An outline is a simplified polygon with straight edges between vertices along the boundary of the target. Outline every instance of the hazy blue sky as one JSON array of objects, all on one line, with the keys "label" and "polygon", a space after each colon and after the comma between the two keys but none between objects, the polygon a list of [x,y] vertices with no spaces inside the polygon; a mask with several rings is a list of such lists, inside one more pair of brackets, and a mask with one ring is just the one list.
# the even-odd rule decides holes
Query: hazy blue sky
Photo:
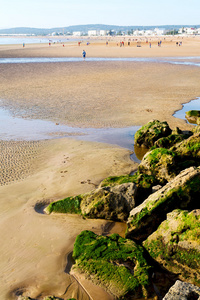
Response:
[{"label": "hazy blue sky", "polygon": [[196,25],[200,24],[200,0],[143,0],[0,0],[0,28],[4,28],[19,27],[23,26],[28,27],[40,27],[47,28],[73,25],[88,24],[95,24],[126,25],[163,25],[192,24]]}]

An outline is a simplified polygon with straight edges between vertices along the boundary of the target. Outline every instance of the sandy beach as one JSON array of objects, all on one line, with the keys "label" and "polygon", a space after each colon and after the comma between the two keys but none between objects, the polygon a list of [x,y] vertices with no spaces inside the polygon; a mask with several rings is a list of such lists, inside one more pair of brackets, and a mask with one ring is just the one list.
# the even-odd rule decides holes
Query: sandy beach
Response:
[{"label": "sandy beach", "polygon": [[[27,295],[38,299],[49,294],[67,298],[73,297],[78,300],[89,299],[99,300],[112,298],[100,289],[83,280],[83,284],[87,292],[78,284],[76,279],[67,273],[66,269],[76,236],[83,230],[88,229],[100,234],[104,232],[116,232],[124,236],[125,226],[103,220],[85,220],[78,216],[53,215],[49,216],[42,213],[42,207],[54,200],[87,192],[95,188],[106,176],[128,174],[137,169],[137,164],[130,159],[130,151],[119,147],[101,143],[79,141],[70,137],[51,140],[39,141],[0,141],[1,151],[1,161],[0,198],[1,208],[0,226],[2,241],[0,248],[1,255],[0,262],[1,275],[0,290],[2,300],[16,299],[16,295]],[[78,62],[9,64],[0,64],[0,92],[1,106],[10,110],[14,116],[26,118],[47,120],[76,127],[92,127],[96,128],[117,127],[125,127],[144,124],[153,119],[167,121],[172,128],[179,127],[184,130],[192,128],[185,121],[173,117],[173,113],[185,103],[200,96],[200,68],[195,66],[147,62],[89,62],[87,60]],[[104,40],[90,40],[90,45],[86,46],[86,39],[79,47],[77,42],[51,45],[26,45],[24,49],[21,45],[0,45],[0,58],[11,57],[80,57],[84,47],[88,57],[198,57],[200,53],[200,37],[178,39],[184,41],[181,47],[175,45],[177,37],[166,37],[161,47],[157,47],[157,39],[153,40],[151,50],[147,41],[141,41],[143,47],[136,47],[136,41],[131,42],[131,46],[119,47],[119,39],[109,41],[107,47]]]}]

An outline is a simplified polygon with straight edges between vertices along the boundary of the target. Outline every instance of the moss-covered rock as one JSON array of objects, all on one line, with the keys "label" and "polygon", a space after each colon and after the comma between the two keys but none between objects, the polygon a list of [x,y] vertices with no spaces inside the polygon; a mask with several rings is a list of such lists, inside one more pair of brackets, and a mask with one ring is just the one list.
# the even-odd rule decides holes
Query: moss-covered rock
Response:
[{"label": "moss-covered rock", "polygon": [[136,204],[137,205],[138,205],[151,194],[152,190],[152,186],[156,185],[159,183],[158,182],[154,176],[141,173],[137,171],[134,175],[115,176],[111,176],[103,180],[100,185],[102,187],[110,186],[111,187],[125,183],[131,182],[136,184],[137,188],[137,192],[136,192],[134,197]]},{"label": "moss-covered rock", "polygon": [[176,154],[184,158],[190,158],[195,159],[199,161],[200,157],[200,133],[196,133],[187,139],[177,144],[171,148],[171,150],[176,152]]},{"label": "moss-covered rock", "polygon": [[48,214],[53,213],[51,212],[58,213],[64,213],[79,214],[81,213],[80,204],[82,199],[82,195],[77,195],[79,196],[72,197],[68,197],[64,199],[57,201],[53,202],[45,208],[45,212]]},{"label": "moss-covered rock", "polygon": [[187,111],[186,114],[186,118],[190,123],[197,124],[197,120],[200,116],[200,111],[198,110],[189,110],[191,111]]},{"label": "moss-covered rock", "polygon": [[[193,133],[196,134],[200,133],[200,125],[196,125],[198,126],[194,126],[192,130]],[[199,117],[199,119],[200,119],[200,118]]]},{"label": "moss-covered rock", "polygon": [[189,137],[188,135],[184,134],[170,134],[169,136],[160,138],[160,139],[156,141],[154,145],[155,145],[156,148],[164,148],[168,149],[172,147],[174,145],[184,140]]},{"label": "moss-covered rock", "polygon": [[135,134],[134,138],[135,140],[135,144],[138,146],[140,146],[148,148],[152,147],[157,140],[163,137],[165,137],[171,134],[172,131],[169,126],[167,122],[161,122],[157,120],[152,120],[145,125],[140,128]]},{"label": "moss-covered rock", "polygon": [[156,148],[146,153],[146,154],[143,158],[138,168],[139,173],[154,177],[156,181],[162,185],[163,185],[168,182],[172,179],[177,175],[176,165],[176,161],[175,159],[176,155],[175,152],[169,150],[164,148]]},{"label": "moss-covered rock", "polygon": [[80,214],[87,218],[98,218],[116,221],[123,221],[127,220],[130,211],[135,205],[135,195],[138,194],[136,184],[130,182],[119,185],[113,186],[101,187],[95,190],[88,193],[72,197],[69,197],[59,201],[53,202],[45,209],[45,212],[49,214],[53,212],[56,213],[65,213]]},{"label": "moss-covered rock", "polygon": [[153,258],[157,260],[161,264],[170,271],[180,274],[180,279],[200,286],[200,210],[195,210],[191,212],[187,211],[175,210],[168,214],[166,219],[152,235],[151,234],[143,244]]},{"label": "moss-covered rock", "polygon": [[91,280],[96,284],[100,286],[117,298],[124,297],[123,299],[131,299],[127,297],[133,294],[133,299],[138,299],[142,297],[147,296],[149,291],[152,293],[149,273],[150,267],[146,261],[143,248],[132,241],[122,238],[118,234],[114,234],[108,237],[104,236],[99,236],[90,231],[84,231],[77,236],[74,246],[73,255],[76,263],[73,267],[72,271],[83,273],[87,279]]},{"label": "moss-covered rock", "polygon": [[136,240],[144,240],[157,229],[161,222],[165,220],[166,214],[170,212],[175,209],[194,209],[199,207],[200,191],[200,168],[191,167],[183,171],[171,181],[156,192],[150,195],[143,203],[136,207],[130,212],[130,216],[128,220],[128,224],[127,237]]},{"label": "moss-covered rock", "polygon": [[123,221],[127,220],[129,213],[134,206],[135,208],[135,195],[137,192],[137,186],[133,183],[126,183],[111,187],[109,186],[100,188],[93,191],[84,195],[81,204],[81,211],[84,216],[88,218],[99,218],[109,220],[119,221]]}]

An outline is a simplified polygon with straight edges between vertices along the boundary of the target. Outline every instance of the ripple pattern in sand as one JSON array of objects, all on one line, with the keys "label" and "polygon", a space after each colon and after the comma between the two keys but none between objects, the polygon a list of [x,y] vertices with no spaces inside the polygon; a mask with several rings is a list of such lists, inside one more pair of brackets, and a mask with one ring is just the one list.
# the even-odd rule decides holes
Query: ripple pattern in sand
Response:
[{"label": "ripple pattern in sand", "polygon": [[8,184],[16,180],[21,180],[25,178],[34,172],[36,166],[35,159],[38,155],[45,142],[35,141],[0,141],[0,180],[0,185]]}]

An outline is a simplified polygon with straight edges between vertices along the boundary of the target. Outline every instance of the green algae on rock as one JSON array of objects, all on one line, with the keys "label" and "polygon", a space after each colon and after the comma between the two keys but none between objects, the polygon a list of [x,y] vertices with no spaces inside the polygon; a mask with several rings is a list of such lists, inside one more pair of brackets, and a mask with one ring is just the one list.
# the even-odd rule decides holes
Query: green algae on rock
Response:
[{"label": "green algae on rock", "polygon": [[99,188],[91,192],[84,195],[81,203],[81,211],[83,216],[87,218],[99,218],[108,220],[119,221],[126,221],[132,208],[135,207],[135,195],[137,192],[137,186],[133,183],[126,183],[112,187],[107,187]]},{"label": "green algae on rock", "polygon": [[156,141],[162,137],[165,137],[171,134],[172,131],[169,126],[167,122],[161,122],[157,120],[152,120],[145,125],[140,128],[135,134],[134,138],[135,140],[135,144],[138,146],[140,146],[148,148],[152,147]]},{"label": "green algae on rock", "polygon": [[77,196],[73,197],[68,197],[64,199],[57,201],[53,202],[46,207],[45,210],[46,213],[49,214],[53,212],[58,213],[65,213],[80,214],[81,212],[80,205],[82,198],[81,194]]},{"label": "green algae on rock", "polygon": [[60,213],[71,213],[78,214],[82,215],[87,218],[99,218],[108,220],[119,221],[124,221],[128,219],[129,213],[134,206],[135,208],[135,196],[137,193],[137,188],[136,184],[130,182],[119,185],[111,187],[101,187],[91,192],[73,197],[69,197],[55,202],[52,202],[45,210],[46,213],[53,213],[51,212]]},{"label": "green algae on rock", "polygon": [[167,220],[163,221],[156,231],[151,235],[143,243],[144,246],[153,258],[156,260],[163,266],[170,271],[179,274],[179,278],[183,280],[194,284],[200,286],[200,209],[189,212],[190,211],[175,210],[167,215]]},{"label": "green algae on rock", "polygon": [[197,199],[199,199],[200,191],[200,167],[191,167],[184,170],[171,181],[156,192],[150,195],[143,203],[136,207],[130,212],[130,216],[128,220],[128,224],[127,237],[132,238],[136,240],[143,240],[145,239],[157,229],[161,222],[165,220],[166,214],[170,212],[175,209],[195,209],[195,206],[199,206],[197,203]]},{"label": "green algae on rock", "polygon": [[128,295],[135,295],[134,300],[148,295],[148,291],[151,289],[150,278],[150,267],[145,258],[143,247],[130,240],[122,238],[117,233],[110,236],[99,236],[90,231],[84,231],[77,236],[74,246],[73,257],[76,263],[73,267],[73,271],[83,273],[87,279],[91,279],[96,284],[100,286],[117,298],[123,297],[123,299],[128,299]]},{"label": "green algae on rock", "polygon": [[197,124],[197,119],[200,118],[200,111],[198,110],[189,110],[191,111],[187,111],[186,114],[186,118],[190,123]]},{"label": "green algae on rock", "polygon": [[198,164],[199,163],[200,157],[200,133],[195,133],[197,134],[193,134],[192,136],[185,140],[177,144],[171,148],[171,150],[176,152],[177,154],[178,155],[184,158],[190,158],[198,160]]},{"label": "green algae on rock", "polygon": [[189,137],[189,135],[187,134],[171,134],[166,137],[163,137],[157,140],[154,145],[156,146],[154,147],[160,148],[164,148],[168,149],[172,147],[174,145],[180,142]]},{"label": "green algae on rock", "polygon": [[176,156],[175,152],[169,150],[164,148],[156,148],[146,153],[141,162],[138,168],[139,173],[142,174],[148,175],[154,177],[155,179],[154,181],[162,185],[165,184],[176,176],[176,165],[175,156]]},{"label": "green algae on rock", "polygon": [[137,192],[134,197],[136,205],[138,205],[152,193],[152,187],[157,184],[158,184],[158,182],[154,176],[141,173],[138,170],[136,173],[132,175],[112,176],[109,177],[103,180],[100,185],[102,187],[110,186],[111,187],[125,183],[131,182],[136,184],[137,188]]}]

